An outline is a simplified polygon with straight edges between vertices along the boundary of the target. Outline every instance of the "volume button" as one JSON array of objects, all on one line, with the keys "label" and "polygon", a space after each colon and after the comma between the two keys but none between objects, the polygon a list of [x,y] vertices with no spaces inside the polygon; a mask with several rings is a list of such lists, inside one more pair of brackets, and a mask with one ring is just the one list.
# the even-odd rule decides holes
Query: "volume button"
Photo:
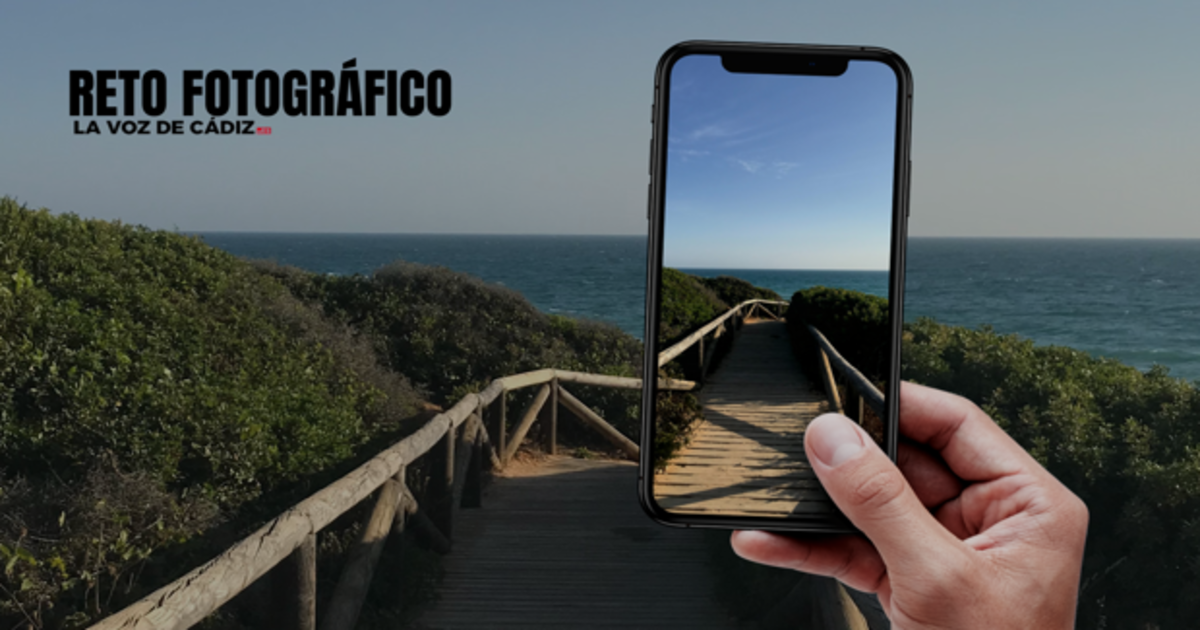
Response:
[{"label": "volume button", "polygon": [[911,216],[911,185],[912,163],[911,158],[908,163],[906,178],[906,217]]}]

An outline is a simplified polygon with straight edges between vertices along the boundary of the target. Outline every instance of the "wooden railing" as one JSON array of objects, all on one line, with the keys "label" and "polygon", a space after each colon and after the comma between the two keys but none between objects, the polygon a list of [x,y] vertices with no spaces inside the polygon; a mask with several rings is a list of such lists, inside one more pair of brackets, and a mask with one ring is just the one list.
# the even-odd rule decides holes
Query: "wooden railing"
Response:
[{"label": "wooden railing", "polygon": [[[451,551],[453,513],[457,507],[479,507],[485,458],[500,469],[512,458],[548,400],[551,404],[544,433],[548,451],[556,450],[558,407],[565,407],[634,460],[639,447],[563,387],[563,383],[641,390],[641,379],[545,369],[496,379],[480,393],[466,395],[450,409],[435,416],[422,427],[335,482],[287,510],[212,560],[91,627],[95,630],[138,629],[183,630],[201,621],[270,571],[277,621],[272,628],[313,630],[318,627],[316,605],[316,536],[321,530],[375,492],[376,500],[359,542],[350,550],[340,579],[319,623],[320,630],[348,630],[354,627],[386,538],[412,527],[440,554]],[[406,482],[406,471],[413,462],[428,454],[436,456],[424,505],[419,505]],[[510,391],[538,385],[542,386],[521,415],[510,436],[507,430],[507,398]],[[691,390],[695,382],[658,378],[659,389]],[[494,443],[488,430],[489,423],[499,440]]]},{"label": "wooden railing", "polygon": [[[752,299],[738,304],[666,349],[659,352],[658,359],[658,367],[662,367],[682,354],[694,345],[698,345],[697,359],[698,380],[702,383],[710,367],[717,345],[717,340],[727,332],[731,332],[739,328],[744,320],[757,313],[771,319],[781,319],[780,315],[768,307],[786,307],[789,302],[776,300]],[[706,351],[704,339],[712,334],[711,342]]]},{"label": "wooden railing", "polygon": [[[808,330],[817,343],[820,369],[832,410],[852,418],[861,424],[864,418],[864,406],[871,409],[879,419],[884,418],[884,394],[868,379],[842,356],[817,328],[807,325]],[[840,398],[833,372],[834,368],[841,375],[847,386],[848,399],[844,405]]]}]

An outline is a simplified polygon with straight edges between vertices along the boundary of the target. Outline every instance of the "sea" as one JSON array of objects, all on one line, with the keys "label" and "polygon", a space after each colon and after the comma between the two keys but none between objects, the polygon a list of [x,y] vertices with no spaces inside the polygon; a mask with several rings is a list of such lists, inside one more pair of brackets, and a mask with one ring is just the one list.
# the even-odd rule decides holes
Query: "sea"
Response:
[{"label": "sea", "polygon": [[[1200,382],[1200,240],[1039,239],[910,238],[908,249],[905,290],[905,320],[925,316],[947,324],[977,327],[988,324],[998,333],[1021,335],[1040,345],[1062,345],[1117,359],[1144,370],[1159,363],[1176,376]],[[271,260],[322,274],[367,274],[395,260],[447,267],[518,291],[542,311],[610,322],[639,339],[643,336],[646,268],[646,238],[639,236],[545,236],[249,233],[210,232],[198,234],[208,243],[242,257]],[[887,296],[887,272],[797,270],[684,269],[701,276],[732,275],[774,290],[786,299],[798,290],[813,286],[834,286]]]}]

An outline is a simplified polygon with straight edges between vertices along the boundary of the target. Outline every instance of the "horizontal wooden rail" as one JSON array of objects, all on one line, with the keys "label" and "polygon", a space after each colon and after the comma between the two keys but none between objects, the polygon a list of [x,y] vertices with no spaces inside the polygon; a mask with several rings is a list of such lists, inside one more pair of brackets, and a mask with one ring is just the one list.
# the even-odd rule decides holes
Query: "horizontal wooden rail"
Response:
[{"label": "horizontal wooden rail", "polygon": [[[322,629],[350,628],[357,617],[390,523],[392,533],[403,530],[408,520],[414,531],[439,553],[450,552],[449,520],[439,525],[418,504],[403,481],[405,467],[446,441],[443,492],[448,493],[452,511],[456,501],[462,502],[467,473],[470,458],[479,463],[479,450],[487,450],[492,467],[501,467],[514,452],[550,395],[632,458],[637,458],[638,446],[559,385],[563,382],[618,389],[641,389],[643,379],[547,369],[498,378],[478,394],[467,394],[452,408],[431,418],[424,426],[333,483],[284,512],[213,559],[153,593],[91,626],[91,630],[185,630],[204,619],[289,557],[279,584],[315,583],[315,534],[371,495],[381,490],[358,547],[354,548],[322,624]],[[510,439],[506,440],[504,410],[508,391],[537,385],[543,386]],[[310,628],[315,621],[313,593],[296,593],[297,611],[281,612],[289,626]],[[483,410],[495,402],[500,407],[500,442],[493,445],[483,420]],[[658,378],[659,389],[687,391],[697,388],[692,381]]]},{"label": "horizontal wooden rail", "polygon": [[[843,357],[818,329],[808,324],[807,328],[820,347],[823,356],[822,361],[826,356],[833,366],[845,379],[849,387],[854,390],[867,406],[871,408],[882,420],[884,416],[884,394],[868,379]],[[834,400],[836,400],[836,393],[832,393]],[[836,388],[831,388],[831,391],[836,392]]]},{"label": "horizontal wooden rail", "polygon": [[743,309],[747,309],[747,313],[751,307],[759,305],[788,305],[786,301],[758,299],[751,299],[743,302],[731,308],[726,312],[715,318],[683,339],[666,349],[659,352],[658,359],[658,366],[661,367],[681,354],[693,345],[699,342],[711,332],[715,330],[725,321],[741,313]]},{"label": "horizontal wooden rail", "polygon": [[[478,395],[484,405],[489,404],[503,391],[509,391],[547,383],[557,378],[560,382],[568,382],[622,389],[642,389],[642,379],[630,377],[621,377],[552,369],[544,369],[496,379],[489,387]],[[680,379],[658,378],[658,389],[679,390],[685,391],[697,388],[695,382]]]},{"label": "horizontal wooden rail", "polygon": [[92,626],[95,630],[184,629],[196,624],[250,585],[304,543],[308,536],[320,530],[373,493],[404,466],[430,450],[450,429],[463,423],[477,406],[478,396],[469,394],[450,410],[436,416],[413,434],[377,455],[353,471],[272,520],[212,560],[198,567],[174,582]]}]

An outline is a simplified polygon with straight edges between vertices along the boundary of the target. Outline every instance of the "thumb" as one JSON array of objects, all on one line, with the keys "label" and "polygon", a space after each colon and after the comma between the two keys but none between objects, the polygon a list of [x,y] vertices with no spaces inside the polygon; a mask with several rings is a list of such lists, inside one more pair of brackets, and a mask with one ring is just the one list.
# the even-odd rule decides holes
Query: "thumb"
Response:
[{"label": "thumb", "polygon": [[929,563],[931,553],[950,553],[957,539],[937,521],[921,503],[901,472],[877,446],[869,435],[849,419],[839,414],[824,414],[811,421],[805,432],[805,444],[811,465],[826,491],[844,515],[870,539],[891,571],[899,565],[918,566]]}]

